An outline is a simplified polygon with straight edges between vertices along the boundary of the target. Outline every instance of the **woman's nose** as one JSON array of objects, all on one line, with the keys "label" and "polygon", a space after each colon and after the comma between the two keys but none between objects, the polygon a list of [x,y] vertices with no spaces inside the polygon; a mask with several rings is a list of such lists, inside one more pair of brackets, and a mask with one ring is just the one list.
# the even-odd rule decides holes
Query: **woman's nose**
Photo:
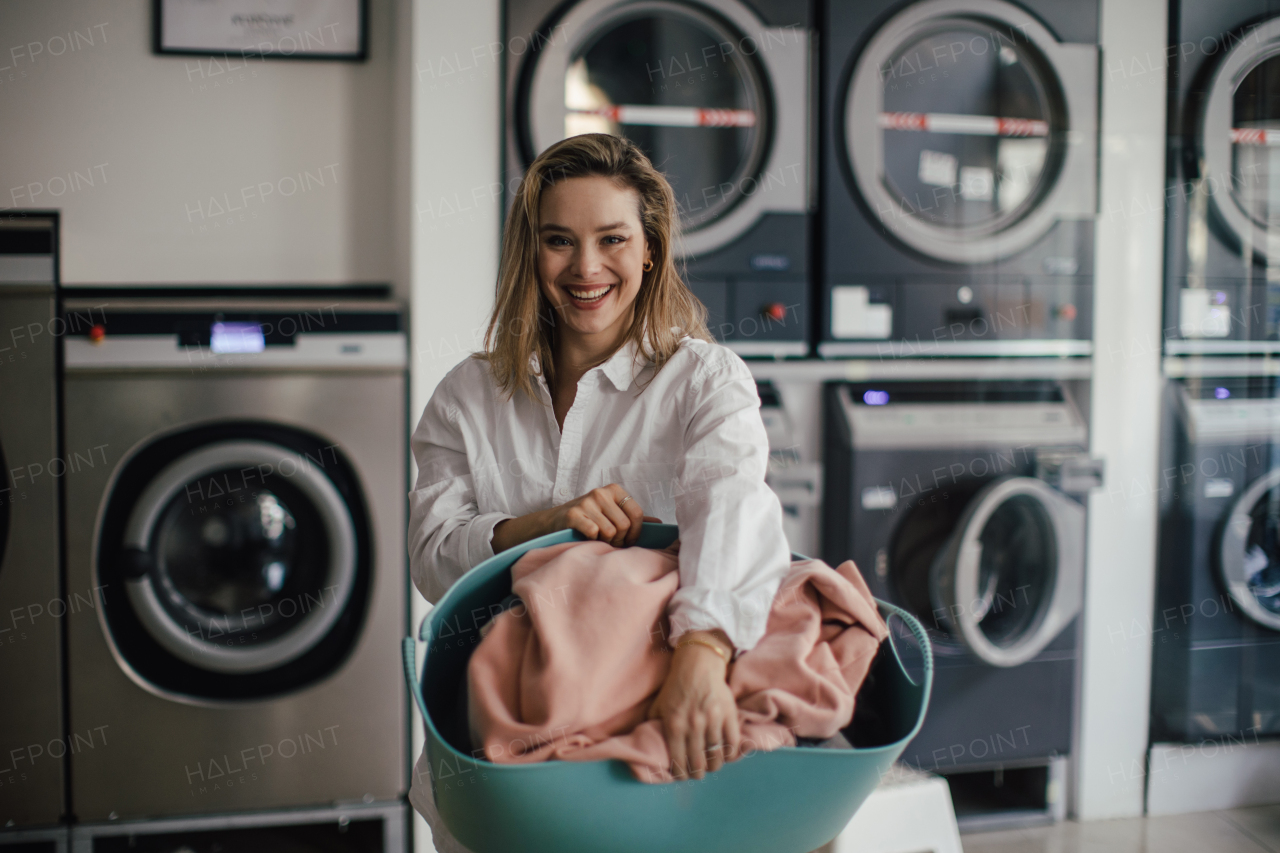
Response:
[{"label": "woman's nose", "polygon": [[595,246],[585,245],[578,250],[575,254],[572,266],[572,272],[577,276],[583,278],[590,278],[602,268],[602,255]]}]

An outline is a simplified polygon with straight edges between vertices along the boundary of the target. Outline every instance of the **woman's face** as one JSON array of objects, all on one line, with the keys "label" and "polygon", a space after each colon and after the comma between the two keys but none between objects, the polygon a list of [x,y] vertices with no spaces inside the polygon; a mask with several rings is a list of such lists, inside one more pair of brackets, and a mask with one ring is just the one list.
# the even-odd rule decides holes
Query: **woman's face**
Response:
[{"label": "woman's face", "polygon": [[540,202],[537,267],[541,291],[556,311],[562,328],[609,347],[630,323],[634,303],[640,288],[648,248],[639,219],[639,195],[633,188],[619,186],[605,177],[592,176],[564,179],[543,192]]}]

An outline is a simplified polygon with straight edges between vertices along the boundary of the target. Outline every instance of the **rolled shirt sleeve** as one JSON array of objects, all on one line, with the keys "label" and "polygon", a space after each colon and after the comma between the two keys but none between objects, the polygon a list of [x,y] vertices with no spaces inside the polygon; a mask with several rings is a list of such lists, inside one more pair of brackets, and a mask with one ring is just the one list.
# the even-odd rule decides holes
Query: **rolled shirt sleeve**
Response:
[{"label": "rolled shirt sleeve", "polygon": [[759,399],[754,378],[739,357],[723,349],[717,358],[703,361],[691,380],[685,400],[685,447],[676,469],[676,517],[680,532],[679,561],[681,584],[669,607],[672,643],[686,631],[722,628],[739,652],[753,648],[764,634],[772,600],[790,565],[790,551],[783,532],[781,503],[765,481],[768,459],[768,440],[759,411]]},{"label": "rolled shirt sleeve", "polygon": [[493,555],[491,540],[494,528],[500,521],[514,517],[501,512],[479,513],[473,478],[468,459],[465,436],[461,426],[461,411],[450,391],[450,375],[435,390],[411,439],[411,447],[418,469],[416,486],[409,496],[408,544],[411,575],[415,585],[428,601],[434,603],[467,571]]}]

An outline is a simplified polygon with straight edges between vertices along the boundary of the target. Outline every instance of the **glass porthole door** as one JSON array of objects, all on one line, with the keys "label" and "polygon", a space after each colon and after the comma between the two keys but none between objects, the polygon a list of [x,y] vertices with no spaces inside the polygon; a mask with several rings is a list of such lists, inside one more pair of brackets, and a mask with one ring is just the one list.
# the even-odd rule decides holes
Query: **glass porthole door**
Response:
[{"label": "glass porthole door", "polygon": [[686,253],[696,255],[719,248],[742,234],[779,195],[773,184],[786,184],[781,191],[804,198],[803,142],[785,146],[794,174],[764,177],[781,137],[803,140],[803,103],[785,104],[777,100],[778,75],[804,92],[807,35],[793,28],[775,34],[738,0],[710,0],[706,2],[589,0],[574,5],[551,30],[524,81],[520,112],[516,116],[524,165],[552,144],[570,136],[596,132],[625,137],[636,143],[668,178],[676,195]]},{"label": "glass porthole door", "polygon": [[1280,18],[1253,27],[1226,55],[1212,78],[1200,123],[1199,140],[1204,166],[1203,180],[1214,207],[1245,250],[1264,258],[1270,266],[1280,262]]},{"label": "glass porthole door", "polygon": [[361,490],[341,449],[315,436],[273,424],[246,421],[209,424],[158,437],[134,454],[116,476],[103,514],[98,541],[96,583],[121,592],[104,598],[104,627],[118,661],[138,684],[164,695],[217,700],[255,699],[292,690],[326,676],[345,661],[364,619],[370,581],[369,517]]},{"label": "glass porthole door", "polygon": [[333,626],[353,588],[355,569],[355,538],[349,513],[333,485],[300,455],[263,442],[239,441],[212,445],[182,456],[160,472],[136,503],[125,534],[126,556],[133,564],[127,583],[128,596],[140,620],[156,642],[178,658],[215,672],[242,673],[267,671],[302,655]]},{"label": "glass porthole door", "polygon": [[1223,530],[1220,560],[1223,581],[1236,605],[1254,622],[1274,631],[1280,631],[1280,470],[1275,470],[1246,489],[1234,504]]},{"label": "glass porthole door", "polygon": [[564,137],[595,132],[627,137],[638,144],[664,170],[676,194],[685,230],[693,231],[717,218],[737,201],[745,180],[757,173],[768,121],[764,89],[752,61],[735,49],[722,55],[718,46],[708,55],[705,46],[732,45],[738,40],[724,25],[690,7],[661,3],[644,4],[608,21],[587,37],[571,57],[564,88]]},{"label": "glass porthole door", "polygon": [[1060,219],[1092,216],[1094,202],[1093,179],[1096,100],[1096,50],[1089,46],[1060,44],[1040,23],[1015,6],[996,0],[928,0],[912,5],[886,23],[871,39],[853,68],[844,103],[844,147],[855,186],[876,221],[910,247],[939,260],[958,263],[988,262],[1021,250],[1045,234]]},{"label": "glass porthole door", "polygon": [[945,489],[941,500],[924,502],[902,519],[890,551],[890,568],[900,596],[922,618],[984,663],[999,667],[1019,666],[1042,652],[1077,615],[1082,604],[1085,509],[1035,477],[1011,476],[985,482],[977,481]]}]

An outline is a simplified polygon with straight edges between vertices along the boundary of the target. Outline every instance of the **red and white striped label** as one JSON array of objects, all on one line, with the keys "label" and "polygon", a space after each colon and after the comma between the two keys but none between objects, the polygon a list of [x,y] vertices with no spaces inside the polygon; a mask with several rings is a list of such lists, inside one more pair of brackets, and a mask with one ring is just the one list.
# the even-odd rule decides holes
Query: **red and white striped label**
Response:
[{"label": "red and white striped label", "polygon": [[657,126],[690,127],[753,127],[756,123],[756,113],[752,110],[699,108],[695,107],[632,105],[615,105],[606,107],[590,109],[569,109],[570,114],[599,116],[621,124]]},{"label": "red and white striped label", "polygon": [[1049,126],[1047,122],[1040,120],[987,116],[933,113],[884,112],[879,114],[879,125],[882,129],[1004,137],[1046,137],[1049,133]]},{"label": "red and white striped label", "polygon": [[1256,146],[1275,147],[1280,147],[1280,130],[1271,130],[1259,128],[1232,128],[1231,133],[1231,141],[1236,144]]}]

